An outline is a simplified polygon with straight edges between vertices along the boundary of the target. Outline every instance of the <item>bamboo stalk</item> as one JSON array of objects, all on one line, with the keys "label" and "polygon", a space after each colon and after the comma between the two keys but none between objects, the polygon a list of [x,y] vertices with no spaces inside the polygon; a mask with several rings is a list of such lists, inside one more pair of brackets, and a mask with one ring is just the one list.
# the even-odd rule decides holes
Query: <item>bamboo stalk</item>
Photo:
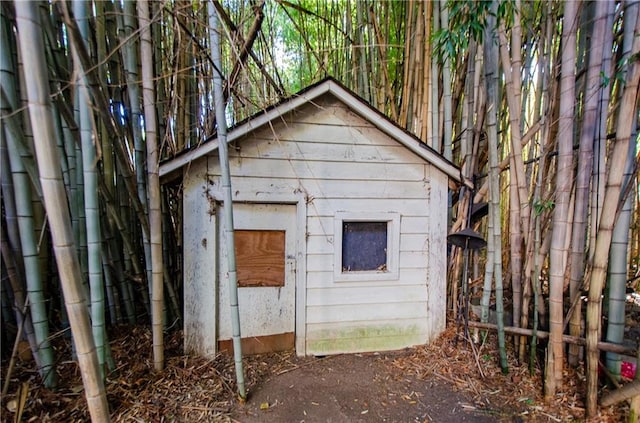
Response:
[{"label": "bamboo stalk", "polygon": [[604,406],[608,406],[635,396],[640,396],[640,380],[636,380],[632,382],[614,391],[613,391],[602,397],[600,405]]},{"label": "bamboo stalk", "polygon": [[[522,277],[523,262],[522,257],[522,245],[526,245],[529,232],[529,205],[526,187],[526,179],[522,157],[522,149],[521,118],[520,114],[521,106],[520,86],[521,60],[520,54],[521,42],[518,22],[512,30],[512,49],[513,59],[509,54],[507,37],[505,26],[501,24],[498,31],[500,43],[499,48],[505,82],[506,97],[509,114],[510,151],[509,158],[509,190],[510,248],[512,294],[513,316],[521,316]],[[517,318],[513,321],[518,322]]]},{"label": "bamboo stalk", "polygon": [[[46,306],[46,302],[43,277],[39,261],[39,254],[36,235],[35,211],[32,201],[32,186],[24,163],[22,159],[19,146],[23,141],[16,139],[14,131],[6,131],[6,143],[14,191],[15,206],[21,250],[24,274],[30,306],[30,314],[37,347],[36,354],[39,365],[39,373],[47,387],[55,387],[57,383],[54,352],[49,341],[50,332]],[[3,33],[0,48],[0,85],[8,91],[3,95],[0,110],[0,114],[4,120],[4,116],[16,109],[17,101],[15,94],[16,87],[15,68],[10,56],[9,39]],[[3,22],[6,17],[2,16]],[[9,91],[12,87],[14,91]]]},{"label": "bamboo stalk", "polygon": [[[374,34],[376,38],[378,46],[379,61],[381,62],[380,66],[382,69],[382,88],[388,101],[388,108],[391,114],[392,119],[397,122],[398,120],[398,116],[397,107],[394,101],[394,97],[388,73],[388,68],[386,55],[383,47],[385,44],[384,38],[380,28],[376,21],[373,9],[370,9],[370,16],[373,28]],[[381,101],[380,108],[381,111],[385,112],[383,101]]]},{"label": "bamboo stalk", "polygon": [[[132,165],[129,159],[129,153],[125,150],[124,143],[116,142],[114,145],[120,171],[129,195],[129,199],[135,211],[143,231],[149,232],[149,224],[147,216],[144,211],[137,195],[137,189],[133,175]],[[93,98],[96,106],[102,112],[98,114],[103,120],[105,124],[116,136],[120,140],[124,139],[120,125],[117,124],[113,115],[110,111],[109,101],[101,86],[100,82],[95,72],[89,72],[86,75]],[[82,37],[79,32],[77,22],[71,17],[65,2],[57,4],[62,8],[62,13],[68,33],[70,41],[76,45],[78,57],[84,69],[92,69],[95,67],[85,46],[78,42]]]},{"label": "bamboo stalk", "polygon": [[81,276],[78,258],[75,251],[66,194],[59,165],[58,151],[55,141],[51,137],[53,126],[44,50],[40,29],[37,3],[15,1],[16,19],[20,40],[19,44],[23,57],[25,68],[30,70],[25,76],[31,121],[39,123],[33,126],[35,149],[43,191],[45,205],[48,215],[52,239],[69,319],[71,326],[86,397],[92,421],[106,422],[110,421],[107,399],[98,364],[85,297],[82,288]]},{"label": "bamboo stalk", "polygon": [[[497,8],[497,1],[491,1],[489,12],[487,16],[487,25],[485,29],[485,38],[483,42],[483,49],[485,68],[485,83],[487,95],[487,118],[486,125],[488,136],[489,174],[489,217],[491,230],[488,235],[488,239],[493,239],[493,279],[495,283],[495,295],[497,307],[498,331],[498,342],[501,368],[504,374],[508,371],[505,342],[504,326],[502,260],[501,214],[500,201],[500,184],[498,148],[498,132],[497,111],[499,106],[498,93],[499,70],[498,63],[498,52],[495,46],[495,36],[493,32],[496,21],[495,13]],[[486,314],[487,296],[486,291],[483,296],[483,315]],[[485,279],[485,289],[488,287],[487,279],[491,280],[488,270]],[[488,249],[488,254],[492,253]]]},{"label": "bamboo stalk", "polygon": [[558,149],[555,196],[555,206],[553,212],[553,227],[549,271],[549,326],[551,335],[547,355],[547,374],[545,380],[545,396],[549,398],[555,395],[557,389],[561,388],[563,379],[564,352],[562,342],[563,324],[563,297],[564,275],[566,264],[564,258],[567,251],[565,244],[567,232],[570,228],[568,224],[572,182],[573,178],[573,135],[575,92],[576,37],[579,2],[566,2],[565,7],[562,38],[561,71],[560,89],[561,93],[557,140]]},{"label": "bamboo stalk", "polygon": [[[549,332],[539,330],[535,331],[533,329],[510,326],[505,326],[505,332],[517,335],[528,336],[530,337],[534,335],[541,339],[549,339]],[[598,350],[602,351],[611,352],[628,355],[634,354],[636,350],[633,348],[613,343],[599,341],[597,345]],[[586,338],[568,335],[562,335],[562,342],[573,345],[578,345],[582,346],[586,345]],[[498,330],[496,324],[473,321],[469,321],[469,326],[484,329]]]},{"label": "bamboo stalk", "polygon": [[[636,134],[637,113],[634,113],[631,134],[623,178],[623,186],[632,186],[630,194],[625,188],[621,192],[620,200],[622,204],[613,230],[611,246],[609,255],[608,284],[608,317],[606,335],[607,340],[613,342],[621,342],[624,337],[625,321],[626,289],[627,275],[629,267],[628,244],[632,210],[633,186],[637,185],[632,182],[637,171],[635,160],[637,139]],[[628,58],[631,51],[633,37],[640,36],[640,34],[634,33],[631,23],[630,19],[625,26],[622,51],[623,57]],[[619,377],[621,361],[619,356],[615,354],[608,354],[606,359],[608,368],[615,377]],[[625,12],[626,16],[634,16],[640,20],[640,3],[632,3],[627,5]]]},{"label": "bamboo stalk", "polygon": [[433,54],[433,50],[431,47],[431,37],[440,30],[440,12],[439,1],[430,2],[430,17],[431,24],[426,35],[428,40],[427,44],[428,52],[427,54],[430,59],[428,66],[430,67],[429,88],[429,104],[428,117],[426,123],[428,132],[427,139],[430,146],[440,154],[442,150],[442,145],[440,133],[440,120],[439,99],[440,71],[437,54]]},{"label": "bamboo stalk", "polygon": [[[235,257],[234,225],[233,216],[233,200],[231,190],[231,184],[227,140],[227,130],[224,109],[225,104],[222,89],[222,73],[215,73],[213,83],[213,94],[215,105],[216,120],[218,125],[217,133],[219,148],[219,160],[223,193],[223,199],[225,231],[224,235],[227,249],[229,294],[230,298],[230,312],[231,316],[234,357],[238,395],[241,402],[246,401],[246,396],[244,372],[242,356],[241,330],[238,297],[237,273]],[[213,7],[209,6],[209,20],[212,57],[218,71],[222,71],[221,48],[218,32],[219,28],[217,14]]]},{"label": "bamboo stalk", "polygon": [[23,314],[19,312],[25,302],[25,297],[23,288],[24,282],[24,263],[16,258],[22,257],[18,221],[14,193],[7,148],[5,144],[6,137],[1,136],[4,119],[0,121],[0,177],[2,193],[2,201],[4,208],[4,221],[0,231],[2,259],[4,263],[5,275],[9,282],[14,305],[16,325],[25,325],[25,332],[37,367],[41,367],[41,362],[38,353],[38,346],[29,313]]},{"label": "bamboo stalk", "polygon": [[398,124],[404,128],[409,129],[408,112],[411,98],[409,89],[411,82],[411,70],[415,62],[411,60],[410,61],[412,49],[410,48],[411,43],[408,41],[412,39],[413,33],[415,27],[414,22],[414,0],[409,0],[406,4],[408,15],[405,24],[405,39],[404,52],[403,71],[401,95],[401,99]]},{"label": "bamboo stalk", "polygon": [[155,108],[155,100],[151,29],[151,22],[149,14],[149,2],[140,0],[137,4],[141,40],[140,44],[144,110],[147,157],[148,190],[149,204],[149,217],[152,278],[152,325],[154,368],[160,372],[164,367],[163,322],[164,291],[163,282],[162,225],[160,186],[158,173],[159,163],[159,155],[157,139],[157,120]]},{"label": "bamboo stalk", "polygon": [[[580,146],[578,156],[578,168],[576,180],[576,205],[574,213],[574,229],[572,235],[570,270],[570,299],[580,295],[584,271],[589,194],[590,185],[593,168],[593,138],[597,135],[596,124],[599,119],[597,110],[600,96],[605,87],[601,83],[602,61],[606,28],[606,17],[608,6],[608,2],[597,2],[595,6],[596,12],[595,20],[589,55],[586,79],[585,106],[580,138]],[[570,333],[575,336],[580,335],[582,323],[582,313],[577,309],[570,320]],[[570,364],[577,364],[579,357],[579,349],[575,347],[569,347],[568,360]]]},{"label": "bamboo stalk", "polygon": [[[83,171],[84,202],[87,249],[87,267],[89,279],[91,306],[91,318],[94,340],[100,368],[104,373],[106,336],[104,287],[102,269],[102,247],[98,197],[98,158],[94,138],[93,118],[91,114],[92,106],[86,81],[85,71],[78,61],[74,46],[73,50],[74,61],[79,79],[78,83],[80,99],[78,106],[80,118],[79,123],[80,127]],[[74,13],[80,20],[79,29],[83,39],[77,42],[87,43],[89,34],[88,15],[87,4],[82,0],[76,0],[73,4]]]},{"label": "bamboo stalk", "polygon": [[[620,100],[616,125],[616,136],[609,162],[609,169],[600,225],[598,230],[593,259],[593,268],[590,280],[587,311],[587,417],[596,416],[597,408],[598,378],[597,372],[599,359],[596,344],[600,334],[601,312],[601,296],[605,283],[614,223],[615,223],[620,195],[624,169],[634,120],[633,116],[636,112],[639,99],[640,62],[636,61],[630,63],[623,92]],[[630,56],[635,56],[640,50],[640,37],[635,36]],[[640,31],[640,19],[637,19],[634,30],[636,34]]]},{"label": "bamboo stalk", "polygon": [[[446,54],[443,59],[444,60],[442,72],[443,86],[443,119],[444,123],[443,136],[443,156],[449,160],[452,160],[452,142],[453,124],[451,76],[451,58]],[[439,6],[441,10],[440,15],[441,19],[442,29],[446,31],[449,30],[449,18],[448,7],[444,1],[439,1]]]},{"label": "bamboo stalk", "polygon": [[[26,320],[24,317],[20,323],[19,322],[18,328],[14,342],[11,355],[7,369],[5,375],[5,381],[2,388],[2,396],[6,397],[11,379],[12,374],[18,352],[19,343],[20,343]],[[20,314],[25,317],[28,306],[29,299],[28,296],[20,313]]]},{"label": "bamboo stalk", "polygon": [[[141,123],[143,115],[141,105],[139,65],[137,45],[133,36],[136,29],[136,22],[135,1],[128,0],[123,3],[124,19],[119,19],[119,23],[122,41],[129,40],[124,45],[123,49],[125,77],[132,119],[131,131],[133,136],[134,152],[134,167],[138,199],[145,214],[148,214],[149,210],[147,187],[145,142],[143,137]],[[142,231],[145,273],[149,292],[152,291],[151,247],[148,232]],[[180,95],[175,95],[174,100],[180,99]],[[180,123],[176,123],[179,128]]]}]

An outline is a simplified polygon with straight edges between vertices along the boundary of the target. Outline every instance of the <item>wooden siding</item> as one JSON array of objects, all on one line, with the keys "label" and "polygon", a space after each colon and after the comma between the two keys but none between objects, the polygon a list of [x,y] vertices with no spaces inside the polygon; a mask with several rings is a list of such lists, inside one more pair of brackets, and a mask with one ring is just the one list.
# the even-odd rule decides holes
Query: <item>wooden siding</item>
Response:
[{"label": "wooden siding", "polygon": [[444,174],[431,167],[429,171],[429,177],[432,182],[430,193],[430,203],[436,205],[443,205],[439,207],[432,207],[428,227],[429,248],[427,252],[429,265],[427,275],[427,284],[429,288],[429,294],[427,298],[427,312],[429,316],[427,323],[428,342],[433,339],[445,329],[446,321],[446,277],[447,267],[446,250],[447,246],[446,235],[448,214],[446,205],[448,201],[448,179]]},{"label": "wooden siding", "polygon": [[183,204],[183,214],[186,218],[183,234],[184,277],[184,345],[185,353],[189,354],[193,353],[212,358],[217,353],[217,314],[216,289],[217,259],[216,214],[215,203],[206,189],[206,163],[201,161],[192,165],[184,179]]},{"label": "wooden siding", "polygon": [[[303,197],[306,211],[305,227],[297,227],[303,234],[305,254],[299,258],[297,281],[297,316],[303,314],[304,329],[296,324],[296,347],[299,352],[321,355],[335,353],[395,349],[426,342],[439,334],[445,328],[447,176],[332,98],[327,96],[271,123],[272,127],[260,130],[230,146],[233,201],[244,202],[294,202]],[[400,217],[399,275],[397,280],[334,281],[334,220],[337,212],[361,213],[398,213]],[[206,186],[212,197],[222,198],[216,154],[206,159],[210,182]],[[195,177],[202,183],[205,179],[194,173],[184,179]],[[204,207],[204,199],[189,195]],[[297,341],[299,336],[306,342],[302,346]]]},{"label": "wooden siding", "polygon": [[[288,121],[257,133],[250,139],[241,140],[232,154],[233,160],[231,165],[234,195],[239,201],[275,191],[301,190],[307,194],[307,236],[306,349],[308,354],[321,354],[378,349],[392,349],[425,342],[430,337],[428,321],[429,297],[428,288],[429,230],[431,209],[427,200],[430,192],[429,165],[422,159],[398,144],[338,103],[329,100],[321,102],[319,111],[313,105],[289,116]],[[334,256],[333,239],[335,213],[340,212],[398,212],[401,216],[400,233],[399,280],[381,281],[333,281]],[[446,216],[446,202],[441,204]],[[444,302],[441,311],[444,317]]]}]

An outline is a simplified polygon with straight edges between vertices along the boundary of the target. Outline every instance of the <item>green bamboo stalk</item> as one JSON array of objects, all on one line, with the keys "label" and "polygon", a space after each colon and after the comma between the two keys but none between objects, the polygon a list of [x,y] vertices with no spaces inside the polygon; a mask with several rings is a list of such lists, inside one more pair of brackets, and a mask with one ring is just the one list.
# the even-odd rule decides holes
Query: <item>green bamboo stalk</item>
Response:
[{"label": "green bamboo stalk", "polygon": [[[593,151],[594,139],[597,135],[596,125],[599,121],[598,110],[599,99],[604,89],[601,79],[602,63],[606,25],[606,16],[609,6],[608,2],[597,2],[594,6],[596,10],[593,26],[586,78],[585,101],[580,138],[575,194],[576,195],[571,245],[570,274],[570,296],[572,303],[576,301],[576,308],[570,320],[570,334],[574,336],[580,336],[582,331],[582,309],[581,302],[575,300],[576,296],[581,295],[585,266],[586,235],[588,227],[589,193],[594,160]],[[577,366],[581,347],[571,344],[568,350],[568,363]]]},{"label": "green bamboo stalk", "polygon": [[[7,113],[3,116],[2,123],[7,137],[12,137],[16,142],[15,147],[31,183],[31,186],[38,198],[42,198],[42,195],[37,168],[36,164],[30,149],[27,145],[27,138],[25,133],[22,129],[19,117],[21,116],[13,110],[10,113],[8,108]],[[0,94],[1,98],[0,102],[8,105],[13,103],[9,99],[10,97],[5,90],[4,87],[0,87]]]},{"label": "green bamboo stalk", "polygon": [[[135,212],[143,231],[149,231],[149,226],[148,219],[143,210],[136,192],[135,182],[132,177],[132,166],[129,153],[126,151],[124,143],[114,143],[117,161],[124,185],[129,196],[129,203]],[[123,131],[111,112],[110,103],[95,72],[90,72],[85,74],[88,82],[92,98],[96,107],[101,112],[97,114],[102,120],[106,126],[117,138],[121,140],[125,139]],[[77,41],[82,39],[75,20],[71,19],[66,9],[65,3],[60,3],[67,32],[68,38],[75,48],[80,62],[84,69],[93,69],[95,65],[91,58],[85,45]]]},{"label": "green bamboo stalk", "polygon": [[[126,271],[134,268],[132,263],[137,263],[128,241],[128,232],[120,222],[120,217],[117,211],[114,203],[115,199],[107,198],[105,202],[106,211],[109,230],[104,232],[111,235],[106,239],[109,254],[112,258],[110,262],[115,263],[114,267],[117,277],[127,320],[129,324],[135,324],[136,320],[132,291],[130,283],[125,276]],[[119,234],[120,238],[116,239],[112,234]]]},{"label": "green bamboo stalk", "polygon": [[[431,136],[428,142],[430,146],[440,153],[442,152],[442,142],[440,131],[439,94],[440,74],[440,70],[438,62],[438,56],[432,53],[430,62],[431,70],[431,75],[429,79],[429,92],[431,108],[431,116],[430,127]],[[432,23],[431,34],[436,33],[440,28],[440,12],[439,1],[434,1],[431,8],[432,18]]]},{"label": "green bamboo stalk", "polygon": [[[623,206],[616,221],[613,231],[609,255],[608,280],[608,291],[606,296],[608,313],[606,336],[606,342],[622,344],[626,323],[625,314],[627,273],[628,267],[628,243],[632,209],[632,202],[634,191],[633,187],[623,201]],[[636,152],[635,137],[631,136],[629,144],[629,151],[625,168],[625,185],[631,183],[633,164]],[[617,353],[607,352],[606,357],[606,365],[613,376],[619,378],[620,374],[621,358]]]},{"label": "green bamboo stalk", "polygon": [[487,94],[487,121],[489,168],[489,194],[490,200],[489,215],[493,232],[488,235],[493,238],[493,247],[494,251],[493,258],[496,304],[496,308],[498,331],[499,360],[503,374],[508,372],[505,342],[502,273],[502,257],[501,218],[499,180],[500,175],[498,151],[497,111],[499,106],[498,95],[498,58],[497,41],[495,36],[496,24],[495,13],[497,9],[497,1],[492,1],[487,19],[483,43],[485,67],[485,79]]},{"label": "green bamboo stalk", "polygon": [[5,219],[0,229],[2,260],[4,265],[5,275],[10,287],[16,324],[24,330],[37,367],[42,368],[38,350],[38,345],[29,313],[22,313],[26,300],[24,293],[24,271],[20,266],[21,262],[15,258],[22,257],[17,219],[15,212],[15,202],[11,180],[9,160],[2,134],[2,119],[0,119],[0,152],[2,159],[0,166],[2,185],[2,198],[5,214]]},{"label": "green bamboo stalk", "polygon": [[[98,159],[94,142],[94,136],[95,132],[93,127],[92,106],[84,70],[77,56],[74,43],[72,47],[75,69],[78,76],[77,84],[79,95],[79,122],[81,141],[81,150],[83,174],[84,200],[87,252],[87,269],[89,284],[92,329],[100,368],[104,373],[106,336],[104,288],[102,269],[101,235],[98,193]],[[84,0],[73,0],[73,11],[81,35],[84,39],[76,41],[88,44],[89,28],[88,3]]]},{"label": "green bamboo stalk", "polygon": [[[637,111],[640,77],[640,62],[636,60],[628,64],[629,68],[626,76],[625,84],[619,104],[616,122],[616,137],[614,141],[608,165],[607,187],[604,198],[600,223],[593,255],[593,268],[590,280],[587,308],[586,348],[587,368],[587,391],[586,408],[588,418],[595,417],[597,412],[598,374],[599,355],[597,346],[600,336],[602,291],[605,283],[609,254],[620,196],[624,170],[632,132],[632,126],[635,120],[634,115]],[[630,58],[640,53],[640,39],[637,35],[640,31],[640,18],[635,22],[633,45],[630,54]]]},{"label": "green bamboo stalk", "polygon": [[[594,153],[590,199],[588,249],[588,262],[592,262],[596,244],[596,235],[601,217],[605,193],[606,173],[607,138],[610,127],[610,119],[608,111],[613,83],[610,82],[606,88],[601,91],[598,108],[599,112],[599,121],[594,143]],[[612,30],[617,13],[613,4],[606,1],[608,8],[605,28],[609,29],[605,31],[604,45],[609,47],[613,46],[614,31]],[[602,74],[611,81],[614,79],[612,63],[613,48],[603,48],[602,55]]]},{"label": "green bamboo stalk", "polygon": [[[152,36],[154,48],[154,57],[164,57],[171,54],[168,40],[169,36],[173,36],[173,31],[171,31],[164,25],[152,25]],[[156,113],[160,118],[157,123],[159,139],[166,139],[167,133],[171,129],[167,129],[167,125],[165,117],[170,113],[167,106],[168,102],[162,101],[156,102]],[[160,98],[166,98],[171,96],[171,84],[167,83],[168,78],[158,78],[155,82],[156,94]],[[160,2],[151,2],[151,10],[152,16],[157,17],[162,21],[166,19],[166,10]],[[155,75],[166,75],[164,66],[168,66],[168,61],[154,60]]]},{"label": "green bamboo stalk", "polygon": [[75,239],[79,239],[79,233],[80,227],[78,207],[78,190],[76,172],[77,172],[76,165],[77,162],[76,157],[75,139],[73,131],[66,120],[64,118],[61,123],[63,136],[63,146],[68,168],[68,177],[66,180],[66,189],[69,196],[70,209],[70,213],[72,221],[72,227]]},{"label": "green bamboo stalk", "polygon": [[[445,54],[442,72],[443,84],[443,117],[444,121],[443,148],[443,156],[449,160],[452,160],[452,131],[453,127],[452,104],[451,79],[451,58]],[[439,1],[440,9],[441,26],[444,30],[448,30],[449,26],[449,17],[448,8],[444,1]]]},{"label": "green bamboo stalk", "polygon": [[[24,142],[16,139],[11,131],[6,131],[6,138],[9,160],[14,187],[21,187],[14,191],[16,209],[22,253],[27,291],[29,297],[31,318],[38,347],[38,355],[40,362],[39,371],[46,387],[55,387],[57,383],[57,375],[55,371],[55,357],[49,341],[50,334],[46,303],[38,249],[31,192],[31,183],[20,154],[18,145]],[[16,86],[14,67],[9,41],[12,26],[3,15],[3,31],[7,31],[0,38],[0,86],[7,89],[3,97],[0,111],[3,116],[9,114],[16,109],[17,101],[15,94]]]},{"label": "green bamboo stalk", "polygon": [[158,172],[159,164],[159,159],[157,137],[157,119],[155,113],[155,104],[153,60],[153,50],[151,32],[151,21],[149,15],[149,3],[145,0],[140,0],[137,5],[141,41],[140,46],[143,92],[143,96],[147,161],[149,205],[149,219],[151,254],[152,276],[152,326],[154,366],[157,371],[163,370],[164,364],[163,325],[162,317],[164,300],[162,244],[162,221],[160,188]]},{"label": "green bamboo stalk", "polygon": [[[54,115],[54,121],[55,137],[61,160],[61,168],[65,187],[69,187],[70,183],[70,179],[71,175],[69,169],[69,162],[68,162],[65,150],[65,135],[64,128],[60,114],[57,108],[52,104],[52,112]],[[51,90],[55,89],[52,85]]]},{"label": "green bamboo stalk", "polygon": [[[165,284],[170,301],[169,302],[171,312],[178,322],[182,322],[183,320],[180,304],[172,279],[169,273],[169,268],[172,264],[171,259],[172,256],[170,248],[176,246],[169,241],[171,235],[170,234],[171,223],[170,221],[170,210],[168,210],[167,201],[161,201],[162,211],[163,223],[162,227],[163,231],[163,259],[164,261],[163,272]],[[163,194],[163,200],[166,200],[167,195],[166,190]]]},{"label": "green bamboo stalk", "polygon": [[222,69],[221,50],[218,31],[219,27],[217,13],[209,3],[208,8],[209,13],[210,41],[213,62],[217,69],[213,76],[213,95],[215,107],[219,156],[223,194],[225,233],[225,241],[227,248],[230,307],[235,368],[238,393],[241,401],[246,400],[246,395],[242,357],[241,333],[238,298],[237,272],[235,259],[233,211],[227,140],[227,123],[225,119],[225,103],[222,88]]},{"label": "green bamboo stalk", "polygon": [[[145,144],[142,133],[142,120],[141,99],[139,83],[140,79],[138,72],[139,67],[136,40],[133,36],[136,29],[136,14],[134,1],[128,0],[124,2],[123,19],[119,19],[121,38],[124,59],[123,63],[128,94],[134,144],[134,163],[138,198],[146,215],[149,208],[147,194],[147,174],[145,166],[146,157]],[[142,234],[145,260],[146,277],[150,293],[152,280],[151,249],[149,236],[144,230]]]},{"label": "green bamboo stalk", "polygon": [[105,240],[102,250],[102,259],[103,271],[105,282],[106,303],[105,312],[108,312],[109,322],[112,326],[117,324],[121,319],[120,307],[119,302],[119,297],[115,288],[113,280],[113,261],[108,257],[107,252],[108,248]]},{"label": "green bamboo stalk", "polygon": [[[625,321],[626,288],[628,265],[628,244],[632,210],[632,202],[635,191],[632,187],[625,197],[621,195],[622,208],[614,226],[609,257],[607,303],[608,301],[608,315],[606,335],[606,340],[615,343],[622,343],[624,337]],[[623,41],[623,58],[628,58],[631,51],[633,37],[640,34],[634,34],[633,30],[635,23],[633,18],[638,19],[640,3],[636,2],[628,5],[624,14],[631,19],[626,20]],[[637,113],[634,113],[631,134],[623,178],[623,188],[633,183],[637,140],[636,133]],[[607,367],[615,377],[619,377],[620,373],[621,358],[619,354],[607,353],[606,358]],[[622,194],[627,190],[623,189]]]},{"label": "green bamboo stalk", "polygon": [[[87,234],[85,202],[84,171],[84,166],[82,154],[82,143],[74,143],[75,168],[76,172],[73,176],[75,181],[76,188],[75,203],[72,207],[75,209],[77,218],[77,226],[74,233],[76,237],[77,252],[79,259],[80,266],[83,277],[83,285],[87,296],[89,295],[88,278]],[[82,90],[75,90],[74,107],[74,117],[76,122],[80,122],[82,117],[82,105],[84,102]]]},{"label": "green bamboo stalk", "polygon": [[36,3],[18,1],[14,3],[18,31],[20,38],[19,44],[25,67],[29,72],[25,73],[29,112],[32,122],[38,122],[32,128],[35,141],[35,149],[52,240],[72,331],[89,410],[92,420],[96,422],[106,422],[110,421],[105,389],[102,382],[88,316],[85,298],[83,294],[81,274],[71,229],[67,198],[62,179],[56,142],[51,137],[53,126],[44,49],[40,30],[38,9]]}]

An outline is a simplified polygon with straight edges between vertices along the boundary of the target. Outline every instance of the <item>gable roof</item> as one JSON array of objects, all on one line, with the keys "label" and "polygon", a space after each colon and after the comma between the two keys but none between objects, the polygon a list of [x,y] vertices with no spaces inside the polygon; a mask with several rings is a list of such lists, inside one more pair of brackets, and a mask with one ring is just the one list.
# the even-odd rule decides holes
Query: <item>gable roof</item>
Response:
[{"label": "gable roof", "polygon": [[[329,77],[317,83],[306,88],[277,104],[241,122],[229,130],[227,134],[227,142],[232,142],[300,107],[328,93],[333,95],[357,114],[368,121],[376,128],[397,141],[454,180],[460,182],[460,170],[450,161],[409,132],[403,129],[342,84],[330,77]],[[176,171],[191,162],[212,152],[217,150],[219,141],[217,137],[199,145],[195,148],[184,152],[160,164],[159,176],[163,177]]]}]

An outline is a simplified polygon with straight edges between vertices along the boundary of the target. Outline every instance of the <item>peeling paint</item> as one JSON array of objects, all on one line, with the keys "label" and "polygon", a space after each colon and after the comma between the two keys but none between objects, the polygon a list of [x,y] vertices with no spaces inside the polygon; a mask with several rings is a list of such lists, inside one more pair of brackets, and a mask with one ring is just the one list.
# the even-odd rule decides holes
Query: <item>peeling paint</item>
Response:
[{"label": "peeling paint", "polygon": [[[208,203],[209,207],[208,212],[209,216],[215,216],[216,214],[216,201],[214,197],[208,188],[204,187],[204,195]],[[209,183],[213,184],[210,180]]]}]

